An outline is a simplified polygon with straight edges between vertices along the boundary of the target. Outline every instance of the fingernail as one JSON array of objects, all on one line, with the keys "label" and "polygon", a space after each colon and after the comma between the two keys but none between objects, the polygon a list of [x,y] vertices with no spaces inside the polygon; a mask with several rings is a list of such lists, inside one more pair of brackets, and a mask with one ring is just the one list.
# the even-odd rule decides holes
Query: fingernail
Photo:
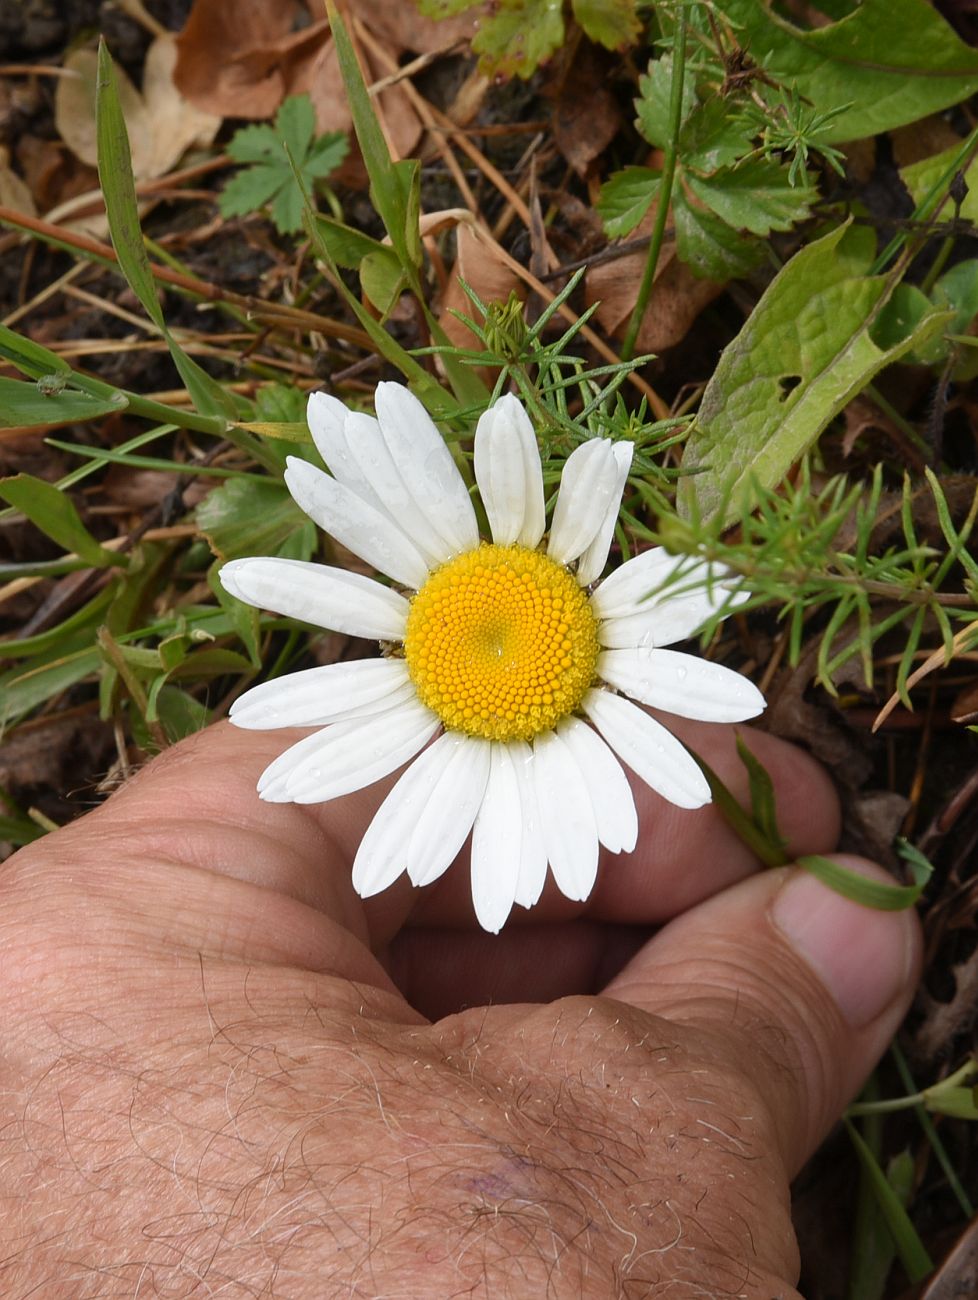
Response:
[{"label": "fingernail", "polygon": [[[774,898],[771,914],[775,923],[794,948],[815,971],[853,1028],[862,1028],[881,1015],[909,980],[913,961],[913,923],[906,913],[888,912],[861,905],[838,894],[800,867]],[[832,859],[848,869],[873,878],[889,880],[883,871],[858,860],[834,854]]]}]

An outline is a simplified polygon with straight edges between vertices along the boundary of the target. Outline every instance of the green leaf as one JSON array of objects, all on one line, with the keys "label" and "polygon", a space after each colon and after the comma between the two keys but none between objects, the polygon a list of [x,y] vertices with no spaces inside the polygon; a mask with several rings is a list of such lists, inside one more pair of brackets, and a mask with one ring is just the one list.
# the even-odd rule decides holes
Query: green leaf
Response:
[{"label": "green leaf", "polygon": [[[21,426],[51,426],[93,419],[99,416],[127,409],[128,401],[124,394],[118,393],[111,398],[99,398],[83,392],[67,389],[45,392],[41,379],[36,383],[0,377],[0,429]],[[63,374],[56,377],[63,382]]]},{"label": "green leaf", "polygon": [[226,146],[226,152],[235,162],[244,163],[266,162],[273,158],[278,160],[282,153],[281,142],[274,128],[266,123],[248,125],[236,131]]},{"label": "green leaf", "polygon": [[[669,142],[671,117],[670,108],[673,60],[671,55],[664,55],[650,63],[647,74],[641,77],[639,83],[640,97],[635,102],[638,130],[649,143],[659,148],[665,148]],[[681,122],[685,122],[698,103],[693,77],[687,75],[684,79],[681,113]]]},{"label": "green leaf", "polygon": [[641,22],[636,11],[636,0],[572,0],[572,11],[581,28],[590,39],[612,50],[622,50],[635,43],[641,31]]},{"label": "green leaf", "polygon": [[196,518],[198,526],[222,562],[242,556],[277,554],[284,543],[298,531],[306,528],[309,521],[292,499],[283,483],[275,480],[233,479],[207,495],[197,507]]},{"label": "green leaf", "polygon": [[391,248],[382,247],[362,258],[360,266],[360,277],[363,290],[367,297],[384,318],[392,309],[406,286],[405,276],[397,256]]},{"label": "green leaf", "polygon": [[113,64],[105,43],[101,39],[98,54],[98,84],[96,98],[96,130],[99,174],[112,241],[124,276],[146,312],[162,333],[177,369],[198,411],[210,415],[220,414],[233,420],[236,414],[234,401],[229,394],[183,351],[169,332],[157,296],[155,282],[141,232],[128,137],[119,100]]},{"label": "green leaf", "polygon": [[810,855],[797,859],[798,863],[828,887],[842,896],[874,910],[893,911],[905,910],[915,904],[921,895],[930,877],[930,871],[914,870],[915,881],[913,885],[892,885],[867,878],[832,861],[819,855]]},{"label": "green leaf", "polygon": [[[962,146],[958,143],[937,154],[901,168],[899,172],[901,178],[918,207],[925,201],[936,187],[948,188],[955,175],[954,164]],[[959,208],[959,216],[978,225],[978,156],[961,172],[966,186],[966,192]]]},{"label": "green leaf", "polygon": [[727,524],[752,507],[752,485],[771,488],[779,484],[792,464],[813,444],[827,424],[881,368],[920,343],[947,320],[947,314],[932,310],[904,339],[883,350],[873,341],[872,330],[884,303],[896,285],[891,278],[866,276],[869,262],[862,236],[850,248],[842,226],[800,250],[775,277],[735,340],[725,350],[703,396],[699,414],[684,449],[680,504],[683,514]]},{"label": "green leaf", "polygon": [[390,252],[390,247],[354,228],[329,217],[316,215],[316,227],[337,266],[349,269],[357,269],[364,258],[377,251],[385,249]]},{"label": "green leaf", "polygon": [[337,56],[357,137],[369,176],[371,200],[382,221],[405,271],[412,277],[412,286],[421,297],[417,276],[421,261],[421,247],[417,216],[419,208],[420,165],[416,159],[393,163],[368,93],[361,69],[344,22],[332,0],[326,2]]},{"label": "green leaf", "polygon": [[846,1120],[846,1128],[895,1244],[903,1267],[912,1283],[919,1282],[933,1270],[933,1263],[897,1194],[890,1184],[868,1145],[851,1122]]},{"label": "green leaf", "polygon": [[764,246],[751,237],[738,232],[709,210],[691,204],[681,190],[675,190],[673,196],[673,215],[678,256],[697,276],[722,281],[746,275],[763,259]]},{"label": "green leaf", "polygon": [[0,480],[0,496],[25,515],[46,535],[70,552],[74,552],[87,564],[97,568],[124,566],[127,562],[126,557],[103,547],[88,531],[70,499],[53,485],[23,472],[16,476]]},{"label": "green leaf", "polygon": [[157,298],[156,285],[142,239],[128,136],[119,100],[115,70],[104,39],[100,39],[98,54],[98,87],[96,99],[96,126],[99,180],[104,196],[112,241],[125,277],[148,315],[161,330],[165,330],[165,321]]},{"label": "green leaf", "polygon": [[4,725],[8,727],[21,720],[39,706],[97,671],[101,662],[98,650],[90,645],[91,639],[86,632],[85,641],[89,644],[79,645],[71,641],[27,667],[19,665],[0,675],[0,699],[2,703]]},{"label": "green leaf", "polygon": [[[155,712],[169,741],[175,743],[203,730],[210,721],[210,709],[179,688],[164,684],[155,696]],[[139,742],[144,749],[154,748],[147,732]]]},{"label": "green leaf", "polygon": [[417,0],[418,11],[425,16],[437,19],[441,19],[457,15],[482,3],[484,0]]},{"label": "green leaf", "polygon": [[11,362],[22,372],[36,379],[53,374],[59,374],[67,378],[73,374],[71,368],[64,359],[37,343],[18,334],[5,325],[0,324],[0,357]]},{"label": "green leaf", "polygon": [[227,182],[218,200],[220,213],[227,217],[246,215],[268,205],[273,222],[281,234],[293,233],[302,227],[303,199],[297,173],[310,187],[314,180],[326,176],[342,162],[349,148],[345,132],[330,132],[315,140],[315,112],[309,95],[288,96],[278,111],[274,128],[267,125],[245,127],[236,133],[229,145],[228,152],[236,161],[252,163]]},{"label": "green leaf", "polygon": [[[261,163],[241,170],[227,181],[218,197],[218,208],[223,217],[228,218],[249,214],[256,211],[273,198],[283,186],[283,173],[277,166]],[[289,171],[286,183],[293,185],[293,178]]]},{"label": "green leaf", "polygon": [[648,211],[659,190],[661,183],[661,173],[647,167],[631,166],[612,174],[602,186],[596,209],[602,218],[606,234],[613,239],[626,236],[638,226]]},{"label": "green leaf", "polygon": [[927,0],[866,0],[841,20],[810,31],[797,27],[760,0],[718,0],[718,8],[737,30],[739,41],[763,69],[818,107],[849,105],[819,137],[819,143],[840,143],[886,132],[964,100],[978,88],[978,53],[963,42]]},{"label": "green leaf", "polygon": [[335,131],[326,133],[316,139],[303,160],[303,170],[305,174],[317,179],[327,176],[337,168],[345,159],[349,150],[349,142],[345,132]]},{"label": "green leaf", "polygon": [[286,148],[296,160],[304,160],[315,133],[315,114],[311,99],[308,94],[288,96],[280,105],[275,120],[276,133],[283,139]]},{"label": "green leaf", "polygon": [[811,188],[789,184],[787,169],[777,163],[755,158],[736,168],[724,168],[707,177],[700,177],[688,172],[684,173],[685,183],[696,197],[731,227],[764,237],[772,231],[787,231],[795,222],[806,218],[815,195]]},{"label": "green leaf", "polygon": [[681,128],[679,140],[679,153],[684,169],[694,169],[700,172],[712,172],[722,167],[731,166],[751,151],[750,128],[740,119],[731,119],[726,100],[716,95],[692,111]]},{"label": "green leaf", "polygon": [[506,78],[514,76],[527,79],[562,45],[564,38],[563,0],[499,0],[492,13],[484,18],[472,43],[472,49],[479,57],[479,69],[486,75]]}]

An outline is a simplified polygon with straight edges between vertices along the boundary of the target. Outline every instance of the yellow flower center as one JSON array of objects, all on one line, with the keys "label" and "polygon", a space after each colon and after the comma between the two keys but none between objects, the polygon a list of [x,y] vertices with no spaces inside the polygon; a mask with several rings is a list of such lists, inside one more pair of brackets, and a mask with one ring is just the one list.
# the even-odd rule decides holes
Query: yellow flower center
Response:
[{"label": "yellow flower center", "polygon": [[412,600],[404,644],[407,667],[421,701],[439,715],[447,728],[494,740],[526,740],[549,728],[576,708],[593,682],[598,651],[595,618],[586,595],[566,568],[527,547],[487,545],[460,555],[434,571]]}]

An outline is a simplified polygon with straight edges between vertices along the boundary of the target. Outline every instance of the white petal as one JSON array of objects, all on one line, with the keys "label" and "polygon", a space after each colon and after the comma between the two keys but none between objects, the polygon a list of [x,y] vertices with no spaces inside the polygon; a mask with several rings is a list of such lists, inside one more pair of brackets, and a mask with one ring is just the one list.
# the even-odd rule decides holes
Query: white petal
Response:
[{"label": "white petal", "polygon": [[612,448],[617,470],[616,485],[601,525],[594,539],[581,556],[576,571],[577,580],[583,586],[588,586],[599,578],[607,562],[621,503],[621,499],[631,465],[634,447],[630,441],[621,441],[613,444]]},{"label": "white petal", "polygon": [[623,769],[607,745],[593,729],[579,719],[568,716],[558,725],[557,732],[570,750],[586,779],[594,813],[599,841],[613,853],[632,852],[637,841],[638,821],[633,795]]},{"label": "white petal", "polygon": [[285,475],[286,485],[298,505],[315,523],[372,566],[404,585],[416,589],[422,585],[428,575],[428,566],[423,556],[401,530],[383,513],[343,484],[299,458],[288,457]]},{"label": "white petal", "polygon": [[449,743],[452,756],[432,796],[421,810],[416,812],[407,850],[407,871],[413,882],[419,886],[430,884],[441,876],[456,858],[470,831],[484,795],[489,767],[489,741],[450,732],[445,738]]},{"label": "white petal", "polygon": [[406,387],[395,383],[383,382],[376,386],[375,404],[383,435],[401,476],[415,500],[429,515],[431,522],[448,547],[448,555],[475,548],[479,543],[477,521],[469,493],[447,445],[422,404]]},{"label": "white petal", "polygon": [[525,741],[509,742],[508,747],[517,778],[521,805],[521,822],[520,869],[514,902],[528,909],[535,905],[543,890],[547,873],[547,855],[540,823],[533,772],[533,751]]},{"label": "white petal", "polygon": [[724,723],[737,722],[756,716],[766,707],[764,697],[754,684],[741,674],[697,656],[669,650],[637,648],[607,650],[600,655],[597,666],[599,675],[610,684],[642,703],[688,718]]},{"label": "white petal", "polygon": [[544,843],[555,880],[562,893],[573,900],[582,901],[589,896],[596,877],[599,845],[594,814],[585,779],[570,749],[555,732],[538,734],[533,743],[535,787]]},{"label": "white petal", "polygon": [[476,432],[474,447],[475,474],[490,524],[494,542],[501,545],[515,543],[534,548],[542,536],[545,524],[542,472],[538,445],[533,428],[522,405],[516,397],[508,394],[500,398],[481,417]]},{"label": "white petal", "polygon": [[[662,645],[691,636],[716,611],[725,606],[731,611],[750,597],[748,590],[731,591],[732,580],[726,568],[709,562],[693,560],[686,556],[674,556],[658,546],[636,556],[611,574],[592,594],[592,605],[599,618],[606,620],[622,619],[649,614],[655,609],[658,623],[652,644]],[[627,642],[619,638],[615,644],[638,644],[638,641]]]},{"label": "white petal", "polygon": [[404,635],[410,605],[402,595],[367,577],[342,569],[310,562],[273,557],[251,557],[232,561],[222,567],[218,575],[225,589],[246,603],[349,635],[373,639],[400,640]]},{"label": "white petal", "polygon": [[609,439],[591,439],[574,450],[564,465],[548,543],[548,555],[559,563],[568,564],[583,553],[596,537],[612,501],[618,477],[618,466]]},{"label": "white petal", "polygon": [[402,659],[372,659],[330,664],[301,671],[257,685],[246,692],[232,704],[228,717],[235,725],[247,729],[267,729],[294,726],[313,726],[382,709],[406,685],[410,685],[407,668]]},{"label": "white petal", "polygon": [[615,753],[648,785],[669,801],[683,808],[697,808],[709,802],[711,797],[708,783],[695,761],[675,737],[636,705],[621,697],[602,690],[592,690],[583,698],[584,711]]},{"label": "white petal", "polygon": [[652,547],[622,564],[604,579],[592,594],[591,599],[595,613],[602,619],[623,617],[647,610],[648,602],[645,598],[660,586],[683,558],[672,555],[662,547]]},{"label": "white petal", "polygon": [[260,797],[270,801],[303,803],[324,802],[370,785],[395,770],[415,755],[441,725],[436,715],[416,700],[383,713],[333,724],[314,736],[300,742],[298,748],[311,740],[319,741],[303,753],[301,762],[292,765],[286,774],[275,773],[276,780],[266,782],[270,769],[263,776],[259,784]]},{"label": "white petal", "polygon": [[352,877],[354,887],[361,897],[370,897],[386,889],[407,867],[408,847],[420,808],[427,806],[435,796],[441,778],[456,756],[456,737],[446,732],[420,754],[399,779],[377,811],[360,844],[354,861]]},{"label": "white petal", "polygon": [[379,499],[351,452],[346,427],[347,420],[352,413],[341,401],[325,393],[318,392],[310,395],[307,405],[307,420],[314,443],[320,455],[334,477],[372,505],[381,508]]},{"label": "white petal", "polygon": [[521,793],[518,773],[508,746],[500,743],[492,743],[489,776],[483,800],[473,828],[471,851],[471,881],[473,905],[480,925],[490,933],[498,933],[512,910],[520,876],[520,858],[522,838]]},{"label": "white petal", "polygon": [[432,523],[428,507],[418,503],[409,491],[392,456],[377,419],[363,414],[353,413],[348,417],[345,427],[348,448],[364,478],[378,498],[381,509],[400,530],[407,535],[432,567],[445,562],[453,553]]}]

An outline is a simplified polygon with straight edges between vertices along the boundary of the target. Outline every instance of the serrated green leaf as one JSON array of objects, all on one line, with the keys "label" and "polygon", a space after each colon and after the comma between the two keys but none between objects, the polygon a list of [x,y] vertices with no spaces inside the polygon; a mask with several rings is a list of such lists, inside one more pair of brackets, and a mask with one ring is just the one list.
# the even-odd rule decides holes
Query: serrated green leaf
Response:
[{"label": "serrated green leaf", "polygon": [[[649,143],[659,148],[665,148],[669,141],[671,116],[670,107],[673,58],[667,54],[651,62],[647,73],[640,78],[639,84],[640,96],[635,102],[638,130]],[[687,76],[683,80],[681,123],[687,119],[698,103],[693,77]]]},{"label": "serrated green leaf", "polygon": [[723,511],[721,522],[731,522],[751,506],[753,482],[772,489],[848,401],[884,366],[908,351],[945,322],[948,315],[933,310],[899,343],[882,350],[870,336],[885,299],[895,287],[891,279],[867,276],[868,262],[856,263],[845,247],[846,227],[841,226],[799,251],[773,280],[736,339],[725,350],[703,396],[699,414],[684,449],[681,505],[684,515],[694,510],[706,521]]},{"label": "serrated green leaf", "polygon": [[717,6],[738,32],[738,40],[767,72],[817,106],[851,105],[819,137],[820,143],[836,144],[878,134],[917,120],[963,100],[978,89],[978,53],[965,44],[927,0],[866,0],[840,20],[814,30],[804,30],[785,19],[760,0],[718,0]]},{"label": "serrated green leaf", "polygon": [[572,11],[581,28],[590,39],[612,50],[622,50],[636,41],[641,31],[641,22],[636,11],[636,0],[572,0]]},{"label": "serrated green leaf", "polygon": [[786,168],[772,161],[753,159],[736,168],[724,168],[708,176],[701,177],[686,171],[684,175],[685,183],[697,199],[733,228],[764,236],[772,231],[785,231],[808,215],[815,193],[808,187],[790,185]]},{"label": "serrated green leaf", "polygon": [[328,132],[315,140],[303,163],[303,169],[306,175],[319,179],[329,175],[343,162],[349,152],[349,142],[345,132]]},{"label": "serrated green leaf", "polygon": [[764,248],[755,238],[738,232],[707,209],[696,207],[688,201],[680,189],[673,193],[672,213],[674,222],[677,250],[680,259],[699,277],[722,281],[748,274],[763,258]]},{"label": "serrated green leaf", "polygon": [[120,392],[114,398],[99,398],[83,392],[66,389],[46,394],[37,383],[0,377],[0,428],[51,426],[93,419],[105,414],[126,410],[129,401]]},{"label": "serrated green leaf", "polygon": [[199,529],[206,537],[212,549],[222,562],[243,556],[276,554],[289,537],[308,523],[307,518],[292,499],[283,483],[273,480],[233,479],[209,493],[197,507],[196,518]]},{"label": "serrated green leaf", "polygon": [[514,75],[526,80],[562,45],[564,38],[563,0],[500,0],[494,10],[483,19],[472,43],[472,49],[479,57],[479,69],[486,75],[508,78]]},{"label": "serrated green leaf", "polygon": [[289,182],[281,187],[271,203],[270,212],[273,221],[280,234],[291,234],[301,229],[304,200],[299,186],[294,183],[294,179],[290,177]]},{"label": "serrated green leaf", "polygon": [[274,158],[277,163],[281,158],[282,152],[281,142],[274,128],[267,123],[249,125],[236,131],[226,146],[226,152],[233,161],[240,163],[251,163],[267,161]]},{"label": "serrated green leaf", "polygon": [[310,96],[304,93],[287,97],[279,107],[275,120],[275,128],[288,150],[297,161],[304,159],[312,141],[315,129],[315,114]]},{"label": "serrated green leaf", "polygon": [[97,568],[124,566],[127,562],[126,557],[103,547],[88,531],[70,499],[54,485],[24,473],[0,481],[0,496],[25,515],[46,535],[70,552],[74,552],[87,564]]},{"label": "serrated green leaf", "polygon": [[262,163],[245,168],[233,175],[225,184],[218,197],[218,209],[224,218],[246,215],[255,212],[273,198],[285,184],[294,188],[294,181],[290,170],[284,171],[275,165]]},{"label": "serrated green leaf", "polygon": [[622,238],[632,232],[640,223],[648,211],[659,190],[661,183],[661,173],[646,167],[632,166],[612,174],[602,186],[596,208],[602,219],[606,234],[611,238]]},{"label": "serrated green leaf", "polygon": [[740,119],[731,119],[727,102],[719,96],[714,96],[691,111],[682,126],[679,139],[679,156],[684,170],[693,169],[702,172],[712,172],[722,167],[731,166],[750,151],[750,130]]}]

